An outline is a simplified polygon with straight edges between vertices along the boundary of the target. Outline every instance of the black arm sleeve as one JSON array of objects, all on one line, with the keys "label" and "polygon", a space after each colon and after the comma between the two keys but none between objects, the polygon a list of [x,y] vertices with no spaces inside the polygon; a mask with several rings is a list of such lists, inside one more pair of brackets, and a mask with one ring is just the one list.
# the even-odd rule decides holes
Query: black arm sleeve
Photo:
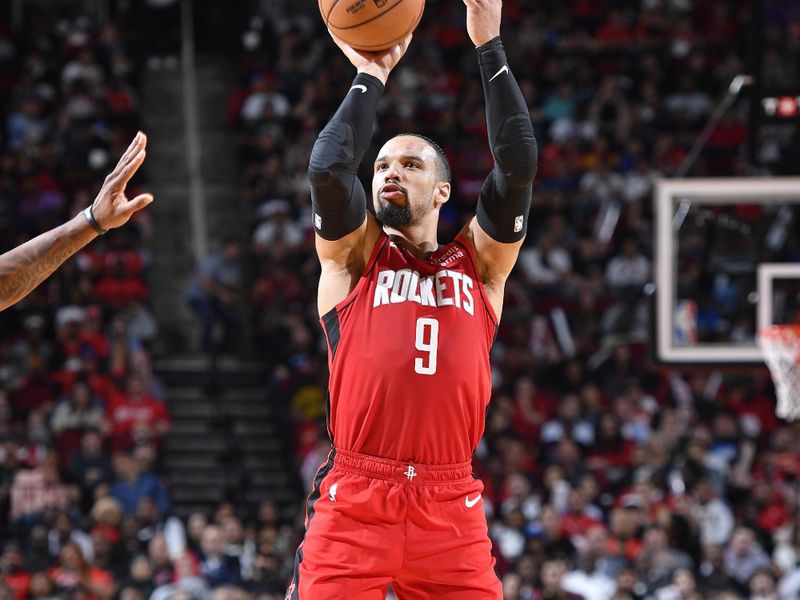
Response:
[{"label": "black arm sleeve", "polygon": [[314,230],[325,240],[337,240],[352,232],[362,225],[366,216],[366,198],[364,189],[357,177],[357,170],[370,142],[377,105],[384,91],[384,85],[373,76],[361,73],[356,76],[348,93],[338,110],[317,138],[310,157],[308,171],[310,181]]},{"label": "black arm sleeve", "polygon": [[479,62],[485,97],[489,142],[494,161],[494,167],[484,184],[479,197],[477,209],[478,224],[496,241],[510,243],[521,240],[526,234],[532,194],[532,182],[537,170],[537,147],[527,105],[520,89],[508,66],[506,55],[501,39],[497,37],[477,48]]}]

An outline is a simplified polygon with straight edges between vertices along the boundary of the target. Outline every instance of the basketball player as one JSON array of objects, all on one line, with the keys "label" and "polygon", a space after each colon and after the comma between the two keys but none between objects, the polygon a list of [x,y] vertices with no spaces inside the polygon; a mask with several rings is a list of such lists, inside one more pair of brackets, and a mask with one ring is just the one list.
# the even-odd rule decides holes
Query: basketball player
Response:
[{"label": "basketball player", "polygon": [[451,244],[437,244],[438,213],[452,193],[447,159],[435,143],[412,133],[393,137],[382,147],[374,164],[372,191],[375,217],[367,213],[365,194],[355,174],[370,140],[375,112],[389,74],[406,51],[410,38],[383,54],[365,54],[336,41],[359,72],[339,109],[321,133],[313,149],[309,167],[317,248],[322,268],[317,303],[329,349],[329,433],[334,448],[317,474],[307,508],[305,540],[297,551],[294,574],[286,599],[315,600],[324,599],[383,600],[390,584],[400,600],[431,599],[485,600],[502,598],[501,585],[495,573],[481,497],[483,484],[471,475],[471,458],[484,431],[484,417],[491,390],[489,354],[501,312],[504,284],[516,260],[526,229],[538,153],[526,104],[509,67],[500,37],[501,0],[467,0],[467,33],[476,47],[485,94],[489,141],[495,164],[478,197],[477,212]]},{"label": "basketball player", "polygon": [[0,310],[4,310],[27,295],[65,261],[95,238],[110,229],[124,225],[134,213],[151,203],[154,198],[149,194],[142,194],[130,200],[125,196],[125,186],[141,165],[145,157],[146,135],[139,131],[112,172],[107,176],[94,202],[71,220],[5,253],[0,256]]}]

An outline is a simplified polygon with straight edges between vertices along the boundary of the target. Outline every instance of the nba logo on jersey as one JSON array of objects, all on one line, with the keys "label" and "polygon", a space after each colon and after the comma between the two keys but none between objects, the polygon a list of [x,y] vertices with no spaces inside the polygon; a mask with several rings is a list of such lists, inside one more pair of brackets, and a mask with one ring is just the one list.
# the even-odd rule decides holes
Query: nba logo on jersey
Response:
[{"label": "nba logo on jersey", "polygon": [[523,215],[520,215],[515,218],[514,227],[514,232],[516,233],[521,231],[523,227],[524,218]]}]

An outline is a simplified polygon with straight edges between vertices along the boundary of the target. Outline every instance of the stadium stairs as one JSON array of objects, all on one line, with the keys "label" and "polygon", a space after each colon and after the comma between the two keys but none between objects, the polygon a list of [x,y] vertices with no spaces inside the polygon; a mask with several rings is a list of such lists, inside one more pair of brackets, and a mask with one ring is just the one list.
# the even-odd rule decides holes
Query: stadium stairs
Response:
[{"label": "stadium stairs", "polygon": [[232,501],[237,506],[254,508],[263,500],[272,499],[284,510],[294,510],[298,494],[296,477],[292,474],[288,441],[284,436],[292,429],[285,426],[280,410],[269,403],[264,383],[264,369],[260,363],[246,363],[238,360],[222,359],[215,365],[208,359],[164,359],[156,363],[157,371],[164,384],[173,421],[173,428],[164,441],[161,462],[166,474],[175,513],[183,518],[198,510],[210,515],[222,501]]},{"label": "stadium stairs", "polygon": [[[195,266],[188,195],[190,191],[186,152],[186,120],[184,116],[182,71],[162,69],[143,72],[142,92],[144,127],[149,136],[145,174],[156,201],[149,209],[154,220],[153,263],[150,272],[153,308],[161,325],[160,347],[155,350],[161,355],[187,352],[197,346],[198,328],[196,319],[185,303],[185,288]],[[235,70],[225,57],[200,57],[195,62],[195,69],[201,164],[209,249],[213,250],[228,235],[244,239],[247,231],[238,206],[239,188],[238,147],[234,132],[226,127],[223,120],[230,90],[235,88]],[[248,325],[244,322],[242,330],[249,331]]]}]

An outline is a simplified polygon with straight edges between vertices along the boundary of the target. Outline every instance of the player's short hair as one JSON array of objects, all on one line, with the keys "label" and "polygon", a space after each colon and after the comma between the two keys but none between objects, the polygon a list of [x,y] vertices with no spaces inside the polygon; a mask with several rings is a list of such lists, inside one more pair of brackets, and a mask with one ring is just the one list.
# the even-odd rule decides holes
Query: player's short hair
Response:
[{"label": "player's short hair", "polygon": [[437,157],[436,162],[441,181],[451,182],[451,172],[449,162],[445,153],[441,147],[436,142],[424,135],[416,133],[408,133],[408,132],[396,134],[394,137],[409,136],[423,140],[433,148]]}]

